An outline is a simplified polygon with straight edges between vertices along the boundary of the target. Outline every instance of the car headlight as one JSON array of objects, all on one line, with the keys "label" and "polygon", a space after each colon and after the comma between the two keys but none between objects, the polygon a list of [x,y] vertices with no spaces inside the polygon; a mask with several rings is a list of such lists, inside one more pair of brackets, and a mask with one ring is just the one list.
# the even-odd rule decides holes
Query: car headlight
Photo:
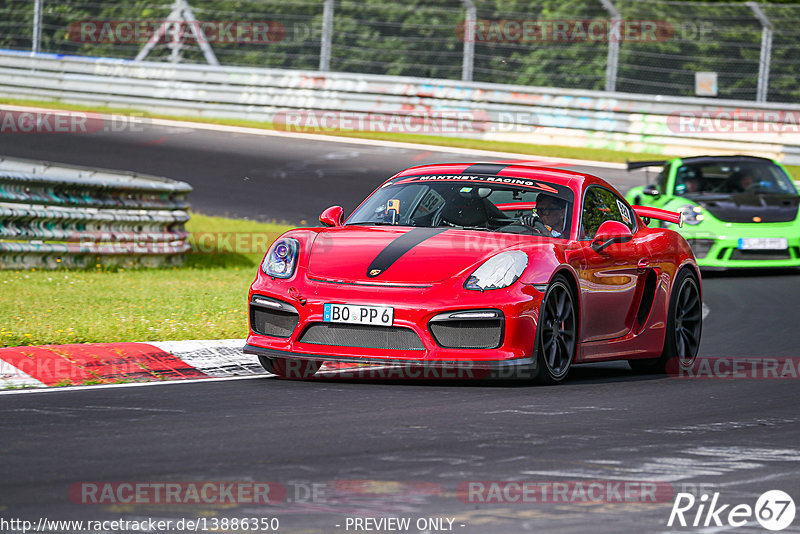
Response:
[{"label": "car headlight", "polygon": [[472,273],[464,284],[465,289],[485,291],[484,290],[498,289],[507,287],[514,283],[522,274],[526,267],[528,262],[528,258],[527,254],[521,251],[507,251],[498,254],[487,260]]},{"label": "car headlight", "polygon": [[690,204],[687,204],[680,207],[678,211],[682,214],[683,223],[691,225],[696,225],[703,221],[704,217],[702,208],[698,206]]},{"label": "car headlight", "polygon": [[296,239],[288,238],[282,238],[274,242],[268,251],[263,261],[261,267],[263,272],[268,275],[277,278],[288,278],[293,275],[297,262],[299,247],[299,243]]}]

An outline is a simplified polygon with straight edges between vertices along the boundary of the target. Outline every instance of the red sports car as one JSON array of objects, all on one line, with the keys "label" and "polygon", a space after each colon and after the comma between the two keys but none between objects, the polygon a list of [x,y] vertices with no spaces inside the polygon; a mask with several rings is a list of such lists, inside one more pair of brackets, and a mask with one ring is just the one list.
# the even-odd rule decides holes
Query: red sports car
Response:
[{"label": "red sports car", "polygon": [[598,177],[577,172],[517,164],[463,163],[418,166],[399,172],[376,189],[345,221],[341,207],[327,208],[319,218],[324,227],[292,229],[276,240],[267,252],[249,292],[250,329],[245,352],[257,355],[266,370],[285,377],[310,377],[325,362],[381,363],[414,366],[459,366],[490,372],[519,372],[542,383],[562,382],[573,364],[624,359],[636,370],[664,371],[669,364],[690,367],[696,357],[702,329],[701,280],[695,259],[686,240],[673,230],[647,227],[650,217],[679,224],[680,214],[652,208],[631,207],[613,187]]}]

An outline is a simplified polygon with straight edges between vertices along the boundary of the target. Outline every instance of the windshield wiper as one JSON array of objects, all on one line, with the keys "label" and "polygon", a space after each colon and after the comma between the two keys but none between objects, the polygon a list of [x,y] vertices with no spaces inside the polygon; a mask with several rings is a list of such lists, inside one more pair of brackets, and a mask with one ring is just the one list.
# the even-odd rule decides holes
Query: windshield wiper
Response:
[{"label": "windshield wiper", "polygon": [[494,232],[495,230],[485,227],[473,226],[464,226],[447,224],[445,225],[440,225],[440,227],[443,226],[449,227],[457,229],[475,230],[484,231]]}]

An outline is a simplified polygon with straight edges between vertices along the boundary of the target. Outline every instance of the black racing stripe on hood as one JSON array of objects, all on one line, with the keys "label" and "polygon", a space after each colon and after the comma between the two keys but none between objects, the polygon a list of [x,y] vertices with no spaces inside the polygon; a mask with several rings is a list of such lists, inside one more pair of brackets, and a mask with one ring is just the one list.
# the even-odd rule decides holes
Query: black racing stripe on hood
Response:
[{"label": "black racing stripe on hood", "polygon": [[414,228],[396,239],[384,248],[372,262],[367,270],[367,277],[372,278],[380,275],[402,256],[415,247],[424,241],[447,230],[447,228]]},{"label": "black racing stripe on hood", "polygon": [[495,175],[499,172],[505,168],[509,166],[509,164],[483,163],[475,164],[462,171],[462,174],[470,174],[468,175],[476,174]]}]

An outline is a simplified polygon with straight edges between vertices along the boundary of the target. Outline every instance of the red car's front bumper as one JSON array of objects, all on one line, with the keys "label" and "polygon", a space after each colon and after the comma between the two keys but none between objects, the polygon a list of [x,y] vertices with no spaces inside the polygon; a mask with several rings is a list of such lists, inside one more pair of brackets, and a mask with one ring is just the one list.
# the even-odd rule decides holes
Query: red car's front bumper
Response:
[{"label": "red car's front bumper", "polygon": [[[306,279],[298,273],[290,280],[275,280],[260,273],[250,290],[250,332],[244,352],[274,358],[310,359],[320,361],[438,365],[466,365],[473,368],[488,369],[535,365],[536,325],[543,294],[534,286],[518,282],[507,288],[482,292],[463,289],[460,282],[450,280],[426,286],[416,285],[412,286],[346,283]],[[391,306],[394,310],[393,326],[379,331],[374,327],[354,325],[353,336],[347,330],[350,326],[322,321],[324,303],[354,304],[374,306]],[[488,332],[500,322],[500,331],[495,345],[489,348],[469,348],[464,345],[474,341],[473,332],[465,333],[466,343],[453,349],[453,339],[460,336],[457,328],[478,325],[467,321],[453,321],[445,325],[450,336],[443,342],[442,329],[435,329],[449,313],[470,310],[496,310],[498,317],[479,326]],[[390,343],[397,345],[395,335],[402,328],[401,345],[409,340],[414,341],[408,347],[390,348],[380,342],[382,335]],[[328,332],[333,325],[335,335],[311,336],[311,328]],[[282,327],[272,329],[266,323],[274,318]],[[438,341],[431,328],[439,332]],[[264,330],[271,330],[272,335],[264,335]],[[362,343],[366,335],[371,341]],[[254,304],[254,296],[261,304]]]}]

